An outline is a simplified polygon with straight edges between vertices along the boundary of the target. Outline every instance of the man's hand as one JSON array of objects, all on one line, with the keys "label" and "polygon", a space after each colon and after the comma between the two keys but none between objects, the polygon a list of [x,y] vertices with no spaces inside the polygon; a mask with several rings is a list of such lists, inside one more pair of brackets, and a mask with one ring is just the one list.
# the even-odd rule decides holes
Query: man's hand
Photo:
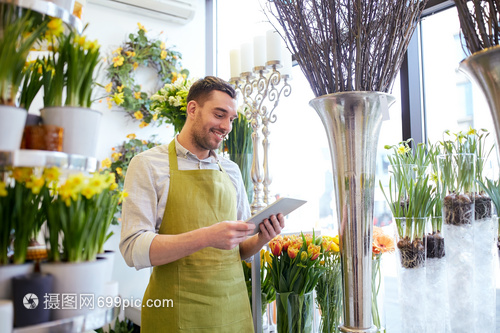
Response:
[{"label": "man's hand", "polygon": [[227,250],[231,250],[247,238],[247,237],[252,231],[256,227],[251,223],[247,223],[243,221],[224,221],[213,225],[207,228],[208,235],[207,236],[208,246],[220,249]]},{"label": "man's hand", "polygon": [[264,243],[268,242],[281,233],[281,232],[285,225],[284,218],[280,212],[277,216],[273,215],[263,221],[260,225],[260,230],[258,234],[259,240]]}]

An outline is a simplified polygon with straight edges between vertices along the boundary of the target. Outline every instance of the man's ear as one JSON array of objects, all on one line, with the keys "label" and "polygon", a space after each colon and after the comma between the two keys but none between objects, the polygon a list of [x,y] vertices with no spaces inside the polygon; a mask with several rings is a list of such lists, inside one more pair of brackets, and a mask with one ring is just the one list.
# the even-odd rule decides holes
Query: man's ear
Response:
[{"label": "man's ear", "polygon": [[187,104],[186,114],[187,112],[187,117],[192,117],[194,118],[196,112],[199,106],[198,105],[196,101],[192,100]]}]

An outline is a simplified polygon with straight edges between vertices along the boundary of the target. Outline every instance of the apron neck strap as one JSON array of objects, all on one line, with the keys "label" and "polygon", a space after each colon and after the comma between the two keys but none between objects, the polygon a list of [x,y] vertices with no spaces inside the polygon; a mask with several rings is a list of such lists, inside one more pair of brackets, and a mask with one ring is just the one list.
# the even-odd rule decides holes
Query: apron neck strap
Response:
[{"label": "apron neck strap", "polygon": [[169,157],[169,162],[170,166],[169,166],[171,170],[178,170],[177,155],[175,144],[175,139],[173,139],[170,143],[168,147]]}]

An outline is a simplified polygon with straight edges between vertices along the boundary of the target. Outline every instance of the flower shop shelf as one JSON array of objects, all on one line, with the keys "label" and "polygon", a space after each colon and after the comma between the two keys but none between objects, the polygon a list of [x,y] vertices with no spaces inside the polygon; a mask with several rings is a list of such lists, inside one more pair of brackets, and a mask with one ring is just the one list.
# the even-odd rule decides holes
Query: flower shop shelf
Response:
[{"label": "flower shop shelf", "polygon": [[0,151],[0,170],[5,167],[58,167],[70,171],[93,172],[97,171],[99,167],[98,160],[94,157],[89,157],[80,155],[68,154],[60,152],[36,150],[22,150],[6,151]]},{"label": "flower shop shelf", "polygon": [[[65,9],[59,6],[52,2],[40,0],[14,0],[14,4],[19,7],[30,9],[39,13],[53,17],[62,19],[66,23],[75,28],[77,31],[82,32],[83,28],[83,25],[81,20]],[[0,0],[0,3],[7,3],[12,2],[12,0]]]},{"label": "flower shop shelf", "polygon": [[121,307],[113,307],[115,308],[101,309],[97,309],[85,315],[78,316],[45,323],[36,325],[13,329],[13,333],[35,333],[70,332],[72,333],[85,332],[98,329],[114,321],[117,317]]}]

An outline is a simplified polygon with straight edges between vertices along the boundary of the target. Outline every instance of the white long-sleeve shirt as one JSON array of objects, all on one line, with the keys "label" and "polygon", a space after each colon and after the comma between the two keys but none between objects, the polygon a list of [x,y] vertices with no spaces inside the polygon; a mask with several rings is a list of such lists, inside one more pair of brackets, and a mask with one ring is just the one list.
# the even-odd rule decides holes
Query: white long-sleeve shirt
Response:
[{"label": "white long-sleeve shirt", "polygon": [[[149,251],[153,239],[158,233],[162,220],[167,201],[170,178],[169,172],[168,143],[146,151],[135,156],[130,163],[125,178],[124,190],[128,193],[128,197],[124,200],[122,210],[122,221],[120,250],[128,266],[134,267],[138,270],[152,266],[149,257]],[[250,209],[240,170],[235,163],[212,152],[208,158],[201,160],[178,143],[177,138],[175,139],[179,170],[213,169],[218,170],[217,160],[229,176],[237,191],[237,220],[246,220],[250,215]]]}]

